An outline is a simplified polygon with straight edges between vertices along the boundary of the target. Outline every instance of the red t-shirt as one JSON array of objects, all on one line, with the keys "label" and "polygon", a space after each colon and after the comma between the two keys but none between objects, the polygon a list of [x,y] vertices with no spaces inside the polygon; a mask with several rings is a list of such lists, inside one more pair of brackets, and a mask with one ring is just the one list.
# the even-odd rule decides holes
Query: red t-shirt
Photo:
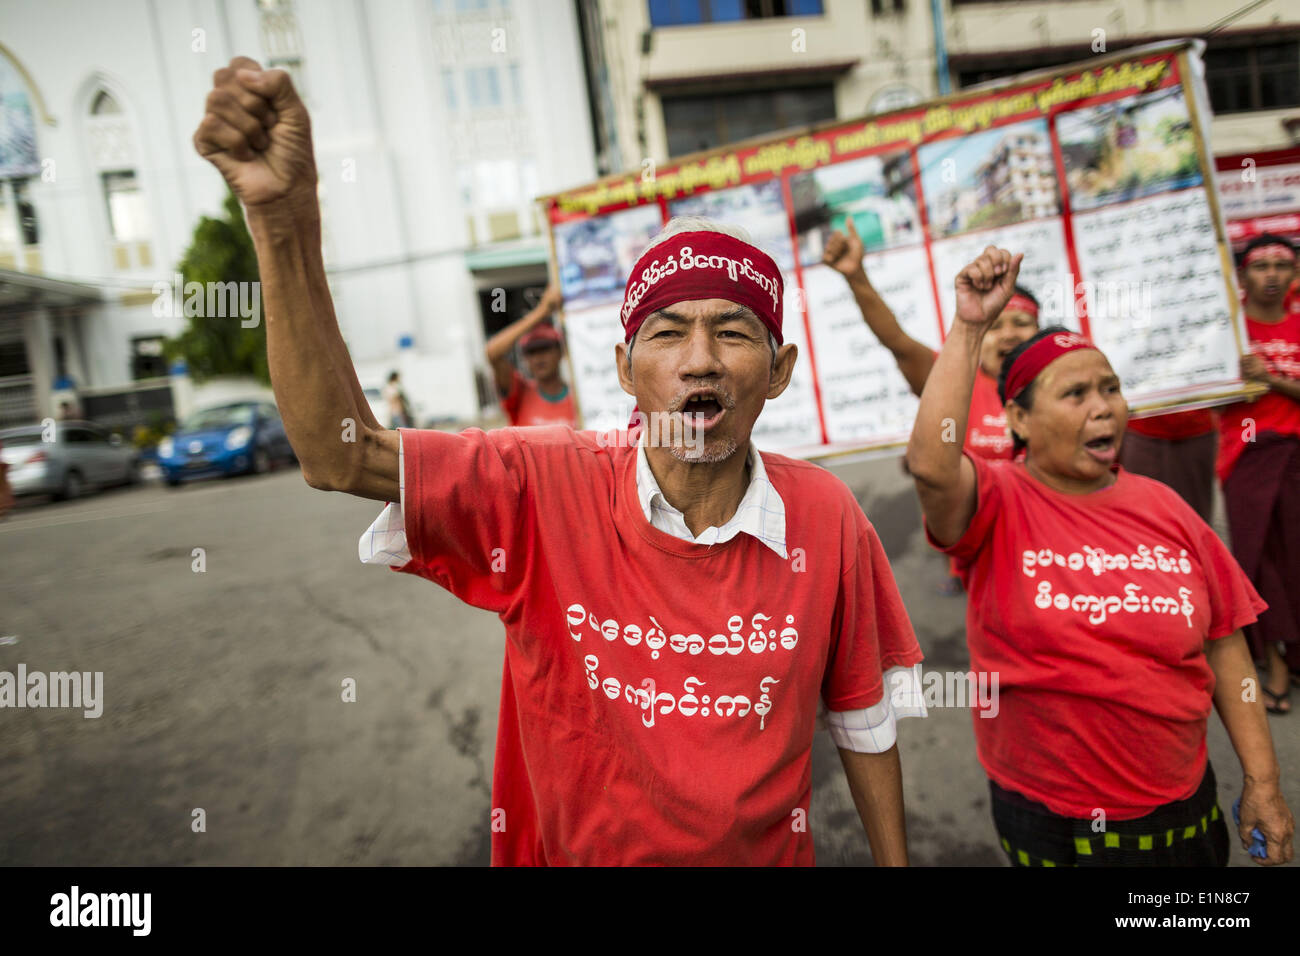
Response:
[{"label": "red t-shirt", "polygon": [[1004,405],[999,399],[996,379],[981,369],[977,369],[971,400],[965,449],[979,456],[990,459],[1008,459],[1012,457],[1013,442],[1008,429]]},{"label": "red t-shirt", "polygon": [[506,652],[494,776],[493,864],[813,864],[815,853],[805,822],[811,791],[811,749],[819,698],[833,711],[862,709],[883,699],[883,671],[922,659],[880,542],[846,485],[827,471],[807,463],[764,452],[767,475],[785,503],[788,561],[747,533],[711,547],[680,540],[652,527],[641,510],[635,484],[636,447],[620,446],[619,435],[553,427],[450,433],[404,429],[405,528],[412,561],[398,569],[430,579],[468,603],[498,613],[506,627]]},{"label": "red t-shirt", "polygon": [[1137,419],[1129,419],[1128,430],[1147,437],[1171,441],[1180,441],[1212,433],[1215,426],[1213,414],[1209,409],[1198,409],[1181,412],[1177,412]]},{"label": "red t-shirt", "polygon": [[566,386],[563,397],[557,400],[551,400],[542,395],[535,383],[516,370],[513,373],[510,392],[500,401],[512,426],[531,426],[563,424],[576,427],[576,413],[571,390]]},{"label": "red t-shirt", "polygon": [[[1263,432],[1300,437],[1300,402],[1271,390],[1255,401],[1236,403],[1223,407],[1220,418],[1220,438],[1217,471],[1221,481],[1227,480],[1246,446],[1246,441]],[[1293,312],[1277,323],[1264,323],[1246,316],[1246,325],[1252,353],[1262,356],[1271,374],[1281,378],[1300,380],[1300,313]]]},{"label": "red t-shirt", "polygon": [[1206,727],[1216,680],[1203,651],[1204,641],[1230,635],[1267,608],[1220,539],[1171,488],[1119,468],[1113,486],[1084,496],[1059,493],[1031,477],[1023,462],[987,461],[968,455],[977,472],[978,509],[964,537],[943,552],[955,556],[968,593],[967,630],[973,671],[998,675],[997,709],[973,713],[978,757],[992,780],[1067,817],[1090,819],[1097,807],[1116,820],[1141,817],[1160,805],[1189,797],[1201,782],[1206,762]]}]

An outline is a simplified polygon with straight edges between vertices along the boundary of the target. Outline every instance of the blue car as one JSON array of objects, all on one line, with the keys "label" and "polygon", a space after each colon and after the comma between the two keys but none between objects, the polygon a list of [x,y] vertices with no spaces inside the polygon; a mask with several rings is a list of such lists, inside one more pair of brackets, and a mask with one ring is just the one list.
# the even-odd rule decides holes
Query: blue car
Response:
[{"label": "blue car", "polygon": [[173,435],[158,444],[158,460],[165,482],[172,487],[191,479],[242,474],[259,474],[269,471],[279,462],[296,464],[297,460],[289,443],[278,411],[272,403],[260,401],[246,401],[227,404],[197,411],[184,421]]}]

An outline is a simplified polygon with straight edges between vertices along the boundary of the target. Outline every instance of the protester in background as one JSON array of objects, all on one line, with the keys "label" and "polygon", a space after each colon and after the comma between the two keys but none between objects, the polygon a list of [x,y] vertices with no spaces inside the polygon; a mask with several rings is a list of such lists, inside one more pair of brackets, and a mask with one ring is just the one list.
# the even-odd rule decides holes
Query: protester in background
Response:
[{"label": "protester in background", "polygon": [[[559,373],[564,352],[561,332],[545,321],[563,305],[563,296],[558,285],[552,284],[545,291],[537,307],[523,317],[500,331],[487,342],[485,353],[493,371],[503,407],[512,426],[563,424],[576,427],[576,410],[570,389]],[[517,344],[528,370],[528,377],[521,374],[510,360],[510,353]]]},{"label": "protester in background", "polygon": [[[1040,309],[1037,299],[1027,289],[1017,286],[1012,297],[991,325],[980,345],[980,359],[973,393],[971,413],[965,443],[969,451],[987,458],[1006,458],[1012,455],[1012,441],[1007,431],[1005,411],[997,393],[997,378],[1004,358],[1015,346],[1037,333]],[[848,236],[834,230],[828,239],[823,254],[823,262],[845,276],[867,325],[875,336],[893,355],[900,371],[915,395],[921,395],[938,354],[903,331],[895,316],[868,279],[863,263],[864,248],[850,216],[847,221]]]},{"label": "protester in background", "polygon": [[972,671],[999,676],[997,710],[972,710],[978,757],[989,776],[995,825],[1012,865],[1227,865],[1229,838],[1206,753],[1207,718],[1213,702],[1241,761],[1245,780],[1239,835],[1246,846],[1253,826],[1265,835],[1269,865],[1291,860],[1294,823],[1280,791],[1280,775],[1264,710],[1240,691],[1254,671],[1241,629],[1265,607],[1216,534],[1168,486],[1125,472],[1116,462],[1128,413],[1118,379],[1105,357],[1083,337],[1059,327],[1044,330],[1010,352],[999,380],[1013,438],[1026,454],[1014,460],[989,460],[941,439],[950,418],[965,426],[985,331],[1011,297],[1021,258],[991,246],[956,278],[956,318],[923,393],[907,454],[931,544],[958,559],[969,593],[967,625]]},{"label": "protester in background", "polygon": [[1296,247],[1285,238],[1265,233],[1246,244],[1238,260],[1238,273],[1244,292],[1249,351],[1241,360],[1242,379],[1266,385],[1268,390],[1257,401],[1237,403],[1221,409],[1218,474],[1222,484],[1234,554],[1270,607],[1247,632],[1256,658],[1263,663],[1262,685],[1270,713],[1290,713],[1290,685],[1300,683],[1300,313],[1284,311],[1284,299],[1297,271]]},{"label": "protester in background", "polygon": [[414,423],[406,396],[400,385],[400,377],[398,371],[392,371],[382,391],[382,396],[386,404],[389,415],[389,428],[414,427]]},{"label": "protester in background", "polygon": [[[991,325],[980,343],[979,362],[972,395],[968,427],[965,433],[965,447],[974,454],[988,458],[1008,458],[1013,454],[1013,443],[1007,429],[1005,410],[998,394],[997,377],[1003,360],[1010,351],[1037,332],[1039,325],[1039,304],[1033,293],[1017,285],[1013,295]],[[823,262],[845,275],[867,325],[876,337],[893,355],[898,367],[915,395],[921,395],[939,353],[906,334],[891,310],[868,279],[863,262],[864,246],[857,234],[852,217],[847,218],[848,236],[834,230],[828,239],[823,254]],[[937,590],[946,597],[961,594],[963,587],[955,561],[949,561],[949,573]]]}]

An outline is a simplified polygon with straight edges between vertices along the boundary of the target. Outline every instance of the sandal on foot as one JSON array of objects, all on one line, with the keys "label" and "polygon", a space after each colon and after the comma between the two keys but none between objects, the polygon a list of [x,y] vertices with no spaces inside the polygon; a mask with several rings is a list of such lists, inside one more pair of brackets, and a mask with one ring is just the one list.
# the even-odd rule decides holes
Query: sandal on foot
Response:
[{"label": "sandal on foot", "polygon": [[1272,699],[1273,703],[1265,703],[1265,709],[1269,714],[1283,715],[1290,714],[1291,710],[1289,703],[1285,708],[1281,707],[1284,702],[1288,702],[1290,697],[1290,688],[1280,694],[1273,692],[1261,684],[1260,686],[1263,693]]}]

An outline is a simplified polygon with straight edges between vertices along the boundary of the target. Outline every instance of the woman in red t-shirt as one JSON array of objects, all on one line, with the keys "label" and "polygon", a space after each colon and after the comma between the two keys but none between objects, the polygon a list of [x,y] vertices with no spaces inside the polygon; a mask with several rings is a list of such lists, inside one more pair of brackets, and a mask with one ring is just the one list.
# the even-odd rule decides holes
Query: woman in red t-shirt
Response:
[{"label": "woman in red t-shirt", "polygon": [[1268,864],[1290,860],[1294,822],[1280,791],[1280,774],[1263,708],[1240,692],[1255,675],[1241,631],[1265,606],[1215,533],[1167,486],[1122,470],[1116,462],[1128,415],[1118,378],[1103,355],[1084,338],[1063,328],[1046,329],[1008,355],[998,382],[1021,460],[989,461],[942,440],[945,418],[965,425],[981,339],[1010,296],[1022,257],[991,247],[956,278],[957,317],[924,392],[907,455],[933,544],[956,558],[969,593],[967,624],[973,674],[996,690],[992,705],[973,713],[978,756],[990,779],[995,826],[1013,865],[1227,865],[1228,834],[1207,757],[1206,728],[1211,704],[1217,708],[1244,768],[1240,835],[1246,844],[1254,827],[1265,835]]}]

